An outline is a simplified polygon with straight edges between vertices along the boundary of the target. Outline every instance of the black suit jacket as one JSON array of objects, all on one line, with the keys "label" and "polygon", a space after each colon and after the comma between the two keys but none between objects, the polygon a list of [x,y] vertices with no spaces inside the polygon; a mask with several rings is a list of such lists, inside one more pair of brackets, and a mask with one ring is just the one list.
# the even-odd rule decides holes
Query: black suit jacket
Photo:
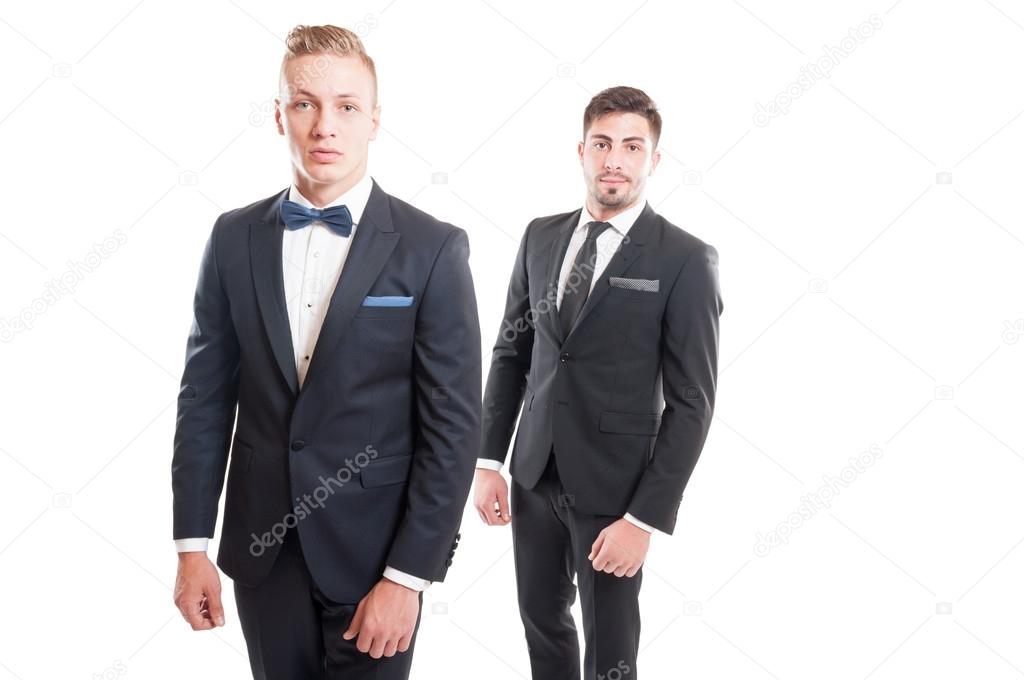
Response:
[{"label": "black suit jacket", "polygon": [[[443,580],[459,539],[458,531],[480,443],[480,345],[478,315],[468,260],[467,233],[383,192],[375,181],[319,335],[303,387],[299,389],[284,295],[280,206],[288,191],[218,217],[202,258],[179,396],[172,468],[174,538],[213,536],[222,486],[227,476],[223,524],[217,563],[228,576],[244,585],[256,585],[267,575],[282,544],[276,539],[287,527],[296,525],[311,574],[326,595],[337,602],[355,603],[379,580],[386,565],[431,581]],[[412,296],[410,306],[364,306],[365,296]]]},{"label": "black suit jacket", "polygon": [[[576,323],[566,338],[562,336],[555,304],[560,267],[581,211],[536,219],[529,224],[522,239],[509,286],[504,318],[494,349],[484,399],[482,457],[504,461],[521,408],[510,468],[512,478],[529,490],[539,481],[553,446],[559,476],[576,509],[590,514],[621,515],[627,512],[667,534],[673,532],[683,491],[699,457],[712,419],[717,371],[719,317],[724,308],[718,284],[716,249],[662,218],[647,204],[595,284]],[[611,278],[658,280],[657,293],[610,286]]]}]

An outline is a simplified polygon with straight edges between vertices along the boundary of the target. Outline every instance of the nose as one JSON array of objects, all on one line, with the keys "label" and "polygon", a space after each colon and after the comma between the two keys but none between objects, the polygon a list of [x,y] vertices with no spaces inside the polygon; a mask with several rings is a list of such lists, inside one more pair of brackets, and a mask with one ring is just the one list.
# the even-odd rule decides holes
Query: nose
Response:
[{"label": "nose", "polygon": [[328,137],[334,137],[335,133],[332,121],[330,115],[327,111],[321,110],[320,114],[315,122],[312,132],[313,136],[318,139]]},{"label": "nose", "polygon": [[604,159],[604,168],[608,171],[620,171],[622,167],[620,152],[613,149],[607,153]]}]

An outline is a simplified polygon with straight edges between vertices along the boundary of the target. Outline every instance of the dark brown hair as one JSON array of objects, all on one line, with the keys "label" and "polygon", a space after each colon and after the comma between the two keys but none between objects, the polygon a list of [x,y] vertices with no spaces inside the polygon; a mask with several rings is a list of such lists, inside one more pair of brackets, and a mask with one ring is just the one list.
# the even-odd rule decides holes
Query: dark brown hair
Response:
[{"label": "dark brown hair", "polygon": [[634,113],[642,116],[647,119],[654,147],[656,148],[661,134],[662,120],[655,104],[646,93],[639,89],[627,86],[617,86],[603,90],[592,98],[585,110],[583,124],[584,139],[593,122],[602,116],[612,113]]}]

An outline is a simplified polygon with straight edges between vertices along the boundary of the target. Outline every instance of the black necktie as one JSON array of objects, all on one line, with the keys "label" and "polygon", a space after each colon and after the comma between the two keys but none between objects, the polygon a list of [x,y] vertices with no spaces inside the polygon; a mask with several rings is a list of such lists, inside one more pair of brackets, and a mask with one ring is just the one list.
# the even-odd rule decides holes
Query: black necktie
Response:
[{"label": "black necktie", "polygon": [[586,240],[577,253],[573,265],[566,280],[559,309],[559,316],[563,338],[568,336],[585,304],[589,294],[596,264],[596,239],[612,225],[606,222],[593,221],[587,224],[588,230]]}]

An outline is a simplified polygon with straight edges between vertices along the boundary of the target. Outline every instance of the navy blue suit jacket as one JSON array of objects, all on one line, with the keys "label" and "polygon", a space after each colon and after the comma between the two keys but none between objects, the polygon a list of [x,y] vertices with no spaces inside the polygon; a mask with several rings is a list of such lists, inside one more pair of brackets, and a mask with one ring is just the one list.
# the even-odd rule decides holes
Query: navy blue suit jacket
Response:
[{"label": "navy blue suit jacket", "polygon": [[[217,564],[232,580],[255,586],[268,574],[281,545],[279,537],[286,527],[296,526],[313,580],[331,600],[355,603],[380,579],[385,565],[434,582],[443,580],[458,543],[460,523],[480,445],[481,353],[477,307],[468,261],[467,233],[387,194],[374,182],[316,345],[303,386],[299,389],[284,295],[280,204],[287,191],[219,216],[204,251],[194,302],[194,316],[179,393],[172,470],[174,538],[213,536],[226,476],[224,515]],[[411,305],[369,306],[366,296],[411,296]]]}]

